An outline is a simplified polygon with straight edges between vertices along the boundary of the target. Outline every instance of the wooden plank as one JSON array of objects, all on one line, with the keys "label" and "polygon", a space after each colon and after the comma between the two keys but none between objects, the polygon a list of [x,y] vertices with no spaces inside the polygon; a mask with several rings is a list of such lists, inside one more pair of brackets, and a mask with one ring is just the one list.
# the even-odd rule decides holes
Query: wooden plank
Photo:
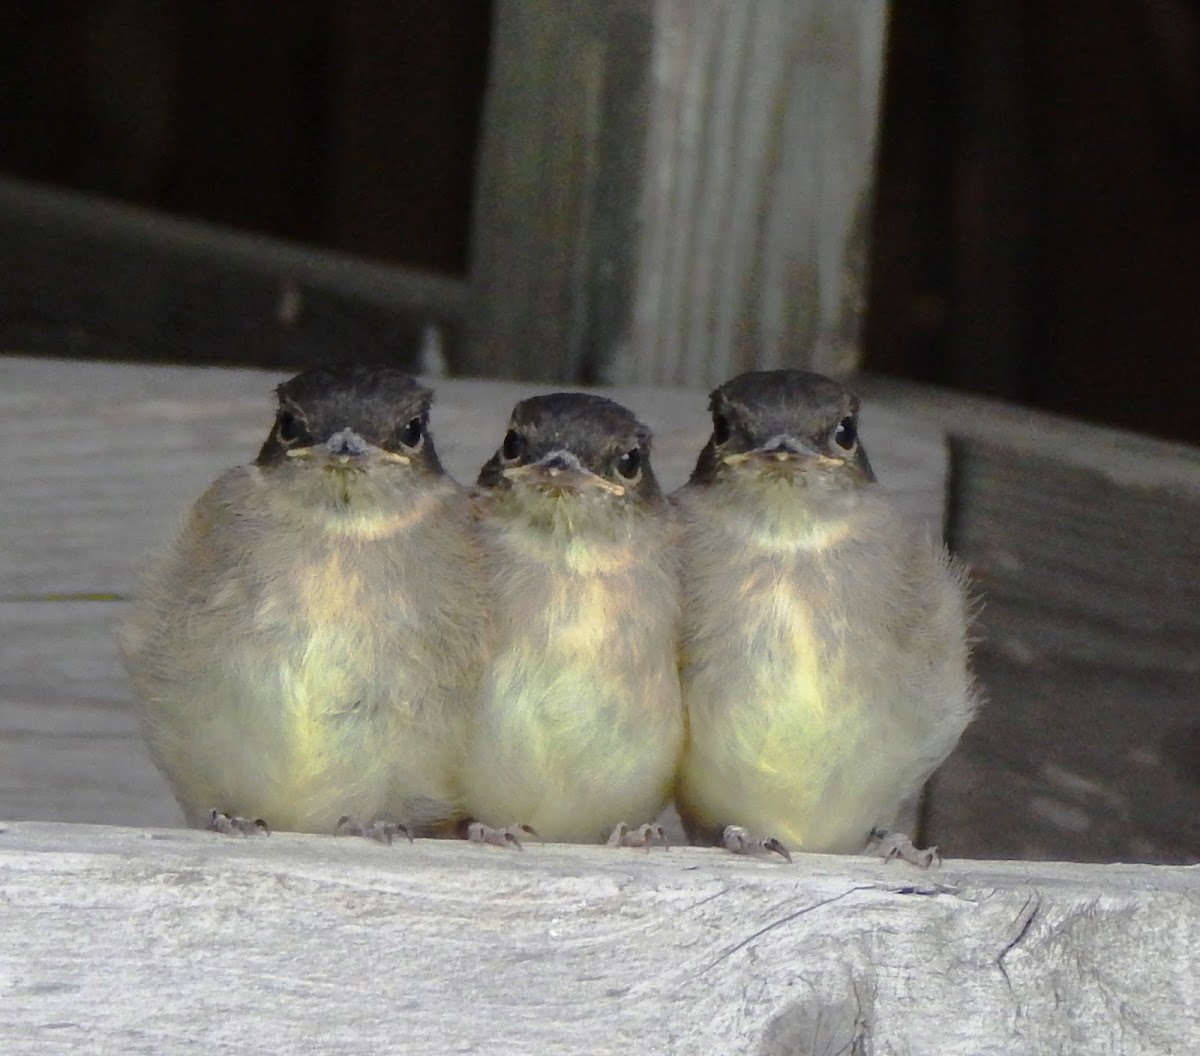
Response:
[{"label": "wooden plank", "polygon": [[561,5],[500,0],[478,180],[472,277],[475,311],[466,361],[470,370],[499,369],[519,376],[645,384],[709,385],[750,366],[806,365],[842,372],[856,363],[885,15],[882,0],[754,0],[737,4],[697,4],[681,0]]},{"label": "wooden plank", "polygon": [[[277,373],[47,361],[0,356],[0,445],[23,455],[0,462],[4,500],[0,508],[0,598],[80,594],[129,595],[138,568],[170,539],[196,495],[224,468],[251,460],[270,426]],[[941,525],[946,453],[938,427],[873,404],[865,413],[864,429],[877,469],[911,513]],[[537,390],[520,384],[438,379],[433,424],[439,452],[452,475],[471,482],[500,439],[513,403]],[[704,393],[655,389],[613,389],[608,394],[632,407],[656,432],[655,467],[666,488],[683,483],[708,432]]]},{"label": "wooden plank", "polygon": [[1200,1011],[1194,965],[1200,942],[1200,873],[1187,869],[952,861],[930,873],[848,857],[800,856],[792,867],[689,847],[657,852],[535,845],[520,853],[441,840],[383,846],[362,839],[296,836],[238,839],[191,831],[164,832],[18,823],[0,830],[0,1001],[0,1049],[15,1056],[119,1051],[171,1056],[198,1051],[280,1055],[324,1053],[659,1054],[938,1052],[939,1056],[1021,1056],[1053,1052],[1154,1054],[1191,1052]]},{"label": "wooden plank", "polygon": [[116,631],[128,608],[124,602],[60,602],[0,603],[0,759],[0,817],[130,825],[181,825],[184,821],[170,790],[148,756],[129,707],[130,689],[117,653]]},{"label": "wooden plank", "polygon": [[447,352],[453,351],[464,299],[462,282],[226,230],[111,202],[0,179],[0,346],[63,355],[282,366],[344,358],[393,361],[412,366],[420,362],[421,341],[428,325],[441,327]]},{"label": "wooden plank", "polygon": [[991,402],[880,379],[862,382],[865,392],[943,423],[951,439],[952,455],[949,536],[952,547],[971,564],[983,598],[977,666],[990,700],[939,777],[929,821],[931,838],[948,831],[962,853],[1021,857],[1192,862],[1200,860],[1200,815],[1195,806],[1200,778],[1200,732],[1195,687],[1200,662],[1200,451]]},{"label": "wooden plank", "polygon": [[[974,563],[983,582],[1004,584],[1019,599],[1054,606],[1056,647],[1093,661],[1121,657],[1150,666],[1200,667],[1195,635],[1200,634],[1200,585],[1194,571],[1200,564],[1200,535],[1195,530],[1200,492],[1200,450],[1013,406],[871,376],[858,383],[866,394],[943,424],[953,444],[951,540]],[[1077,636],[1072,629],[1081,620],[1090,630]]]}]

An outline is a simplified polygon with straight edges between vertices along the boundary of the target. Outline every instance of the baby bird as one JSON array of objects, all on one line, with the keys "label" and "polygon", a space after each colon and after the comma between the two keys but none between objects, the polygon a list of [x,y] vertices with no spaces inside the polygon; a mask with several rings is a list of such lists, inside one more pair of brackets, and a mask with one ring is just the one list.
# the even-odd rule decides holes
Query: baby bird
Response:
[{"label": "baby bird", "polygon": [[199,498],[166,560],[146,577],[121,641],[144,737],[191,824],[246,831],[257,818],[278,829],[330,833],[388,818],[415,834],[449,834],[463,814],[457,778],[485,643],[486,614],[481,606],[469,495],[443,472],[428,428],[431,392],[395,369],[341,366],[307,370],[278,387],[277,418],[254,464],[227,471]]},{"label": "baby bird", "polygon": [[496,826],[533,830],[545,840],[625,843],[623,822],[633,822],[632,843],[662,835],[650,822],[666,803],[682,746],[683,720],[677,671],[678,591],[668,508],[650,466],[650,433],[629,411],[604,397],[560,392],[526,400],[516,405],[503,444],[479,475],[482,546],[488,570],[495,650],[483,675],[479,708],[465,768],[468,812],[491,834]]},{"label": "baby bird", "polygon": [[[781,370],[742,374],[711,393],[712,433],[687,484],[673,495],[680,516],[684,619],[680,672],[690,731],[677,790],[677,805],[692,841],[750,850],[861,852],[877,829],[888,826],[955,746],[977,706],[968,663],[969,604],[963,576],[941,544],[895,509],[877,484],[858,434],[858,399],[836,382],[815,373]],[[925,865],[930,861],[901,837],[887,849]]]}]

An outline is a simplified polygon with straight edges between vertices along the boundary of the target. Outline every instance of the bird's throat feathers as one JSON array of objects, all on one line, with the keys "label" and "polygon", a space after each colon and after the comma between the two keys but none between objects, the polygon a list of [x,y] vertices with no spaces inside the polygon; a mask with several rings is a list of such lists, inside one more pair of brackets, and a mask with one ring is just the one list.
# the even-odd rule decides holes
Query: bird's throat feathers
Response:
[{"label": "bird's throat feathers", "polygon": [[272,489],[274,501],[281,506],[288,523],[306,523],[312,529],[331,536],[369,541],[386,539],[409,533],[428,521],[443,504],[454,485],[446,480],[436,479],[401,483],[391,480],[380,480],[371,473],[354,470],[322,469],[317,471],[305,466],[301,476]]},{"label": "bird's throat feathers", "polygon": [[661,534],[652,516],[626,503],[613,501],[611,496],[600,494],[556,493],[534,488],[523,488],[495,494],[489,524],[513,557],[551,563],[564,562],[571,572],[586,575],[619,572],[637,560],[644,546],[648,558]]},{"label": "bird's throat feathers", "polygon": [[732,536],[749,548],[771,551],[825,551],[843,543],[850,533],[854,513],[864,499],[864,490],[829,486],[802,478],[777,475],[740,475],[736,481],[719,480],[709,484],[685,489],[683,505],[685,510],[693,503],[699,508],[694,523],[700,530],[711,521],[723,534]]}]

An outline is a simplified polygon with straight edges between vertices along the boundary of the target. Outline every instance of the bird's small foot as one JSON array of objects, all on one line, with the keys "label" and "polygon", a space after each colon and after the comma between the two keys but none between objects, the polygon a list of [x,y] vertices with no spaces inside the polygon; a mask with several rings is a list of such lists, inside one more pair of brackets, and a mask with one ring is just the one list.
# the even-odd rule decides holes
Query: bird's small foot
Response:
[{"label": "bird's small foot", "polygon": [[270,829],[262,819],[250,819],[224,813],[213,808],[210,812],[205,828],[211,831],[227,835],[241,835],[246,836],[259,835],[270,836]]},{"label": "bird's small foot", "polygon": [[625,822],[619,822],[615,827],[607,840],[607,846],[614,847],[621,847],[644,848],[648,850],[655,843],[661,844],[666,850],[670,849],[669,841],[661,825],[650,823],[643,824],[632,830],[628,829]]},{"label": "bird's small foot", "polygon": [[365,826],[350,816],[341,816],[335,829],[335,835],[363,837],[391,845],[396,834],[401,833],[412,843],[413,837],[409,828],[402,823],[378,818]]},{"label": "bird's small foot", "polygon": [[778,839],[769,836],[757,837],[741,826],[729,825],[722,832],[722,845],[732,853],[747,855],[770,853],[778,854],[788,862],[792,861],[789,851]]},{"label": "bird's small foot", "polygon": [[872,855],[888,860],[901,859],[920,868],[927,869],[941,864],[941,858],[936,846],[923,849],[917,848],[906,834],[879,829],[874,829],[871,834],[869,850]]},{"label": "bird's small foot", "polygon": [[522,823],[514,823],[501,828],[492,827],[477,821],[469,821],[466,832],[468,841],[473,842],[523,850],[521,837],[525,835],[532,836],[540,841],[541,837],[533,827]]}]

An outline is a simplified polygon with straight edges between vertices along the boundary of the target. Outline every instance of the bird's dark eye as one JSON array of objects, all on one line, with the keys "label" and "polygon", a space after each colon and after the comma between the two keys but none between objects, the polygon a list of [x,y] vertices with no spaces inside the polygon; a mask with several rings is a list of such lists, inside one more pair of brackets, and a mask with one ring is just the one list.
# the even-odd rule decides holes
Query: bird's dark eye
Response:
[{"label": "bird's dark eye", "polygon": [[845,451],[851,451],[855,448],[857,441],[857,424],[853,416],[849,416],[842,419],[837,426],[833,435],[834,442]]},{"label": "bird's dark eye", "polygon": [[396,431],[396,437],[400,444],[411,449],[419,448],[422,444],[424,437],[425,424],[421,416],[416,416]]},{"label": "bird's dark eye", "polygon": [[622,454],[618,460],[616,468],[619,474],[629,480],[635,480],[641,472],[642,457],[640,448],[635,447]]},{"label": "bird's dark eye", "polygon": [[731,438],[731,428],[728,420],[723,414],[715,414],[713,417],[713,429],[712,438],[714,443],[719,446],[724,444]]},{"label": "bird's dark eye", "polygon": [[284,411],[278,415],[276,435],[280,443],[287,445],[295,442],[303,435],[304,429],[299,419],[292,412]]},{"label": "bird's dark eye", "polygon": [[504,437],[501,449],[501,455],[504,460],[511,462],[519,459],[525,450],[525,439],[514,430],[509,430]]}]

